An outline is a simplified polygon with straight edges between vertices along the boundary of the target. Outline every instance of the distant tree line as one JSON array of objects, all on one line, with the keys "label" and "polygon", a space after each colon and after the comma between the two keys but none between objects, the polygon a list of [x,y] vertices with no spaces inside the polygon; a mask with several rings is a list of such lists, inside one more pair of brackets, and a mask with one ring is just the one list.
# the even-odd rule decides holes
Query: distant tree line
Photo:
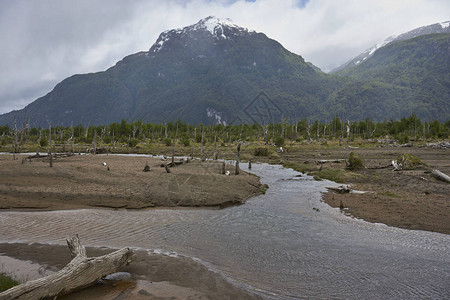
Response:
[{"label": "distant tree line", "polygon": [[62,127],[49,124],[48,128],[31,128],[26,124],[12,128],[8,126],[0,126],[0,146],[12,145],[16,153],[21,143],[36,143],[41,147],[48,147],[59,144],[87,144],[98,143],[110,145],[114,147],[119,144],[133,147],[142,142],[161,142],[169,146],[175,143],[188,147],[192,142],[200,143],[204,131],[206,142],[212,142],[216,140],[222,144],[230,144],[236,141],[253,141],[262,140],[266,142],[281,145],[286,141],[323,140],[341,139],[346,138],[348,127],[351,138],[372,139],[385,139],[396,140],[400,143],[431,139],[445,139],[449,137],[450,129],[450,120],[444,123],[436,121],[426,122],[421,120],[414,114],[409,117],[398,120],[388,120],[381,122],[374,122],[368,118],[362,122],[342,120],[336,116],[330,122],[310,121],[303,119],[297,122],[284,121],[276,124],[260,125],[256,123],[252,124],[220,125],[192,125],[184,123],[180,120],[163,124],[145,123],[141,121],[128,122],[124,120],[118,123],[85,127],[81,125]]}]

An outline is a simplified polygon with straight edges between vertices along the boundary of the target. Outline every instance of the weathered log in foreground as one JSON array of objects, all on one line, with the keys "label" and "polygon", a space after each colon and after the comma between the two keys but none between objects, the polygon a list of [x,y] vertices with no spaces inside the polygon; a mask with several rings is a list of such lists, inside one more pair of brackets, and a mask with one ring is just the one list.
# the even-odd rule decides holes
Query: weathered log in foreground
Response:
[{"label": "weathered log in foreground", "polygon": [[72,292],[97,283],[100,278],[115,272],[121,267],[130,263],[135,257],[131,248],[124,248],[109,254],[94,258],[87,258],[85,247],[81,245],[78,235],[67,240],[68,246],[73,258],[62,270],[46,277],[24,283],[0,293],[0,300],[18,299],[22,299],[26,300],[48,298],[71,293]]}]

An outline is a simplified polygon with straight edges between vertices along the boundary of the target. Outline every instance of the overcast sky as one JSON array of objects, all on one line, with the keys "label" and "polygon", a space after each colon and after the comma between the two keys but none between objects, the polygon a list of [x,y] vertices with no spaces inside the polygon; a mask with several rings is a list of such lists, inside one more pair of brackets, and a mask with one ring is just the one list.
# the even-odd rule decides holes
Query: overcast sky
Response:
[{"label": "overcast sky", "polygon": [[444,0],[225,0],[195,0],[191,1],[173,0],[26,0],[0,0],[0,114],[21,108],[51,91],[57,83],[74,74],[102,71],[112,66],[125,56],[141,51],[147,51],[156,40],[162,31],[191,25],[210,15],[231,19],[238,25],[261,32],[278,41],[286,48],[327,71],[344,63],[373,45],[391,35],[405,32],[421,26],[450,20],[450,0]]}]

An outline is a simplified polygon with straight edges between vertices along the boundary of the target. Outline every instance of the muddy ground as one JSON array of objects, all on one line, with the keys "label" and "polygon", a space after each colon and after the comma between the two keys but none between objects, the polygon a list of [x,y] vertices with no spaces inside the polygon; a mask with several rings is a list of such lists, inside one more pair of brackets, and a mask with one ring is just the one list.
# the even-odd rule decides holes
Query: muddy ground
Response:
[{"label": "muddy ground", "polygon": [[[420,147],[366,147],[349,149],[362,158],[365,167],[360,170],[346,170],[345,162],[335,163],[326,163],[322,165],[322,170],[341,170],[340,176],[342,183],[348,184],[355,190],[368,191],[364,194],[341,194],[331,191],[324,195],[324,201],[334,207],[340,207],[341,200],[345,208],[344,212],[355,217],[371,222],[382,223],[392,226],[410,229],[432,231],[441,233],[450,234],[450,184],[437,180],[431,176],[430,170],[437,169],[450,176],[450,149],[435,149]],[[301,168],[317,170],[321,169],[318,160],[342,159],[346,157],[346,149],[342,148],[310,150],[291,147],[287,153],[279,153],[278,157],[285,162],[292,162]],[[404,154],[410,154],[420,159],[425,164],[416,166],[411,170],[395,171],[390,165],[392,160],[396,160],[398,156]],[[378,169],[377,168],[386,166],[390,167]]]},{"label": "muddy ground", "polygon": [[[89,207],[138,209],[156,207],[222,207],[235,204],[242,204],[249,198],[260,193],[259,179],[242,171],[238,176],[234,175],[234,166],[226,165],[226,170],[230,171],[231,175],[221,175],[222,162],[196,160],[170,168],[171,174],[159,165],[167,162],[158,158],[103,155],[79,155],[54,159],[51,168],[48,159],[25,159],[27,156],[20,156],[18,160],[13,160],[11,155],[0,155],[0,209],[43,209],[47,210],[85,208]],[[150,168],[150,172],[142,172],[147,163]]]},{"label": "muddy ground", "polygon": [[[205,206],[220,207],[235,203],[242,203],[250,197],[260,193],[259,179],[254,176],[243,173],[238,176],[219,175],[220,165],[213,162],[193,162],[172,168],[170,175],[160,165],[162,160],[143,157],[100,156],[76,156],[58,159],[49,168],[49,161],[40,159],[22,162],[22,156],[13,162],[11,155],[0,155],[0,209],[68,209],[92,207],[137,209],[159,206]],[[363,194],[341,194],[331,191],[324,195],[324,201],[334,207],[345,206],[343,213],[369,221],[409,229],[424,230],[450,234],[450,184],[436,180],[430,173],[433,168],[450,175],[450,150],[439,149],[367,146],[349,149],[362,158],[365,167],[360,170],[347,171],[344,162],[318,164],[319,160],[344,159],[347,151],[342,147],[304,147],[300,145],[287,145],[283,153],[272,152],[269,157],[253,157],[253,149],[243,149],[243,159],[289,165],[319,175],[325,170],[332,171],[342,183],[349,184],[352,189],[367,191]],[[60,299],[238,299],[259,298],[232,285],[217,274],[190,260],[138,252],[138,260],[123,270],[130,272],[133,277],[130,281],[115,285],[98,285]],[[42,275],[60,269],[70,260],[69,251],[63,246],[32,244],[0,244],[0,252],[7,256],[34,262],[44,267]],[[424,162],[410,170],[393,171],[389,164],[401,154],[412,154]],[[88,256],[101,255],[112,250],[108,249],[89,249]],[[142,171],[147,162],[151,172]],[[226,168],[233,173],[233,165]]]}]

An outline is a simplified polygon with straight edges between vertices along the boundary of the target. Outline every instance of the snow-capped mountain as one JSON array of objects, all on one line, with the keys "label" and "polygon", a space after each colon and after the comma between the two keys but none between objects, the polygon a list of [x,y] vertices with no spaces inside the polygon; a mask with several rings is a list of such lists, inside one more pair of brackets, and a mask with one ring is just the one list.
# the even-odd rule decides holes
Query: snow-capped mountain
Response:
[{"label": "snow-capped mountain", "polygon": [[[15,116],[20,123],[28,115],[33,126],[45,126],[46,119],[57,125],[84,124],[105,124],[113,122],[119,122],[123,119],[162,122],[174,121],[178,119],[189,123],[220,124],[225,125],[235,121],[252,123],[264,121],[279,122],[284,117],[305,117],[314,113],[319,114],[322,108],[317,107],[331,91],[330,79],[311,64],[306,63],[302,57],[286,50],[281,44],[265,35],[234,24],[230,19],[221,19],[210,16],[192,25],[162,32],[149,50],[129,55],[104,72],[70,76],[58,84],[51,92],[35,101],[22,110],[0,116],[0,124],[13,122]],[[267,108],[264,115],[256,105],[248,106],[262,92],[266,92],[271,98],[259,101]]]},{"label": "snow-capped mountain", "polygon": [[[212,124],[261,123],[280,122],[284,119],[295,121],[305,118],[312,120],[328,120],[337,115],[354,120],[369,118],[377,121],[391,118],[396,119],[416,113],[421,118],[447,120],[450,91],[448,60],[450,53],[450,34],[430,35],[425,33],[449,32],[449,21],[417,29],[397,37],[392,37],[368,51],[353,68],[330,75],[324,73],[298,55],[287,50],[278,42],[261,33],[238,26],[230,20],[208,17],[192,25],[162,32],[149,50],[127,56],[106,71],[72,76],[57,84],[51,92],[33,102],[23,109],[0,115],[0,125],[17,123],[21,124],[29,119],[30,126],[46,127],[50,121],[54,126],[68,126],[72,124],[95,125],[119,122],[123,119],[160,123],[179,120],[193,124]],[[407,39],[418,35],[411,43],[398,39]]]},{"label": "snow-capped mountain", "polygon": [[241,36],[249,34],[255,34],[256,32],[234,24],[230,18],[222,19],[212,16],[210,16],[201,20],[197,23],[193,25],[182,28],[164,31],[150,49],[149,53],[156,53],[160,51],[170,43],[171,39],[179,39],[189,37],[195,40],[203,36],[211,37],[217,40],[222,40],[231,39],[236,36]]},{"label": "snow-capped mountain", "polygon": [[420,27],[405,33],[398,35],[393,35],[378,43],[343,65],[333,70],[332,72],[343,70],[358,65],[370,57],[379,49],[383,47],[392,42],[400,41],[409,39],[414,38],[418,36],[429,34],[438,33],[443,33],[450,32],[450,21],[444,21],[446,22],[436,23],[431,25]]}]

